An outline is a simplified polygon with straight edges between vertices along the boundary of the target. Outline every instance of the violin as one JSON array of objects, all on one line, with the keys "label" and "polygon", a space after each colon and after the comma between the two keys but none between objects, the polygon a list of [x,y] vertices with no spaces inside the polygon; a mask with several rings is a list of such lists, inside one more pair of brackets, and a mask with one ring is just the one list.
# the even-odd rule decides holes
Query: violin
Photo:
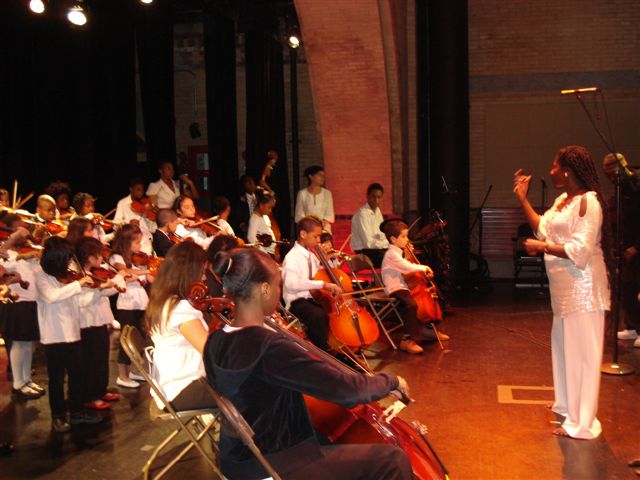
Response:
[{"label": "violin", "polygon": [[15,277],[14,273],[7,272],[0,277],[3,280],[3,284],[14,283],[18,283],[22,289],[27,290],[29,287],[30,283],[27,281],[22,279],[17,282],[12,281],[12,278],[14,281]]},{"label": "violin", "polygon": [[[88,273],[88,274],[98,285],[106,282],[113,279],[118,273],[113,270],[107,268],[99,267],[92,267]],[[113,286],[118,292],[123,293],[127,290],[125,288],[115,285]]]},{"label": "violin", "polygon": [[0,304],[14,303],[19,299],[19,295],[12,292],[10,288],[6,285],[0,283]]},{"label": "violin", "polygon": [[168,232],[167,237],[175,244],[179,244],[185,241],[194,241],[192,238],[188,237],[183,237],[173,232]]},{"label": "violin", "polygon": [[56,277],[58,281],[64,284],[69,284],[80,280],[85,277],[84,272],[77,272],[70,269],[67,272],[60,276]]},{"label": "violin", "polygon": [[139,200],[133,200],[131,204],[131,208],[133,212],[144,217],[153,222],[157,221],[156,220],[156,210],[148,198],[144,197]]},{"label": "violin", "polygon": [[[368,311],[362,308],[351,295],[342,295],[335,297],[326,290],[322,289],[310,291],[316,301],[322,305],[329,317],[329,326],[331,333],[340,344],[350,347],[360,347],[372,344],[379,336],[379,329],[377,323]],[[314,251],[323,266],[315,275],[313,279],[336,285],[341,288],[344,294],[352,291],[352,282],[344,270],[331,268],[325,253],[321,246],[316,246]]]},{"label": "violin", "polygon": [[47,232],[52,236],[56,236],[66,231],[67,228],[68,227],[61,222],[57,220],[50,220],[52,221],[47,221],[43,224]]},{"label": "violin", "polygon": [[[440,322],[443,318],[443,314],[436,285],[428,274],[424,272],[418,272],[403,275],[409,288],[410,292],[418,307],[417,316],[418,320],[424,323]],[[408,243],[405,249],[405,256],[411,263],[420,264],[419,260],[415,254],[412,243]]]},{"label": "violin", "polygon": [[93,218],[90,220],[94,226],[98,226],[102,227],[106,234],[112,231],[116,225],[114,221],[106,219],[105,217],[99,214],[94,214]]},{"label": "violin", "polygon": [[[394,445],[403,449],[409,457],[415,480],[448,480],[448,471],[426,437],[427,429],[422,423],[415,421],[410,425],[396,415],[413,400],[398,391],[402,398],[386,408],[376,401],[358,405],[352,408],[346,408],[336,404],[305,395],[304,399],[314,428],[334,444],[363,444],[384,443]],[[288,338],[314,358],[324,362],[336,369],[347,374],[355,374],[354,370],[326,352],[307,341],[288,327],[292,324],[274,312],[271,317],[267,317],[264,321],[266,326]],[[235,306],[232,299],[209,297],[205,284],[198,282],[189,289],[187,299],[193,307],[214,314],[225,324],[230,325]],[[285,312],[289,316],[294,317],[290,312]]]},{"label": "violin", "polygon": [[143,252],[133,252],[131,255],[131,261],[134,266],[139,267],[143,266],[147,268],[152,275],[156,275],[163,263],[164,259],[163,257],[155,257],[147,254]]}]

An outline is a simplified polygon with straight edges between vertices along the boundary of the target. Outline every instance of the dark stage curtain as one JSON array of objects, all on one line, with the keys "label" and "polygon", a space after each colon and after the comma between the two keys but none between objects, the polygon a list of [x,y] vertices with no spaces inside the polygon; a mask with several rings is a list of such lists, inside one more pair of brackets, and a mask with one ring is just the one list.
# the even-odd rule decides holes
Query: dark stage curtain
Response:
[{"label": "dark stage curtain", "polygon": [[251,29],[246,34],[246,86],[247,108],[247,131],[246,152],[247,172],[259,180],[267,160],[267,151],[272,150],[277,152],[279,157],[276,168],[267,182],[276,193],[279,200],[274,212],[284,236],[290,237],[291,209],[287,160],[286,156],[283,62],[282,45],[275,40],[272,34],[258,29]]},{"label": "dark stage curtain", "polygon": [[236,101],[236,67],[235,24],[233,20],[224,16],[214,7],[205,7],[203,19],[205,54],[207,114],[209,153],[211,168],[211,192],[223,195],[233,201],[238,194],[238,185],[236,181],[238,176],[237,128]]},{"label": "dark stage curtain", "polygon": [[150,5],[137,5],[136,39],[145,137],[148,161],[155,166],[164,161],[176,161],[175,119],[174,112],[173,26],[171,14],[171,1],[157,1]]},{"label": "dark stage curtain", "polygon": [[451,271],[453,279],[458,283],[463,282],[467,277],[469,269],[469,121],[467,4],[466,0],[428,1],[416,0],[416,27],[418,143],[418,158],[419,178],[424,180],[419,183],[419,196],[420,208],[424,215],[431,208],[439,209],[448,221],[448,231],[451,250]]},{"label": "dark stage curtain", "polygon": [[115,201],[126,193],[128,183],[119,176],[135,159],[135,104],[133,24],[130,3],[125,0],[113,0],[109,2],[97,2],[92,6],[89,24],[82,28],[72,27],[64,18],[64,12],[55,10],[55,3],[44,16],[30,14],[27,2],[3,2],[4,11],[0,13],[0,29],[3,35],[0,74],[0,185],[7,189],[14,178],[20,181],[20,192],[24,195],[30,191],[40,193],[46,184],[57,178],[69,181],[75,190],[88,191],[100,197],[98,208],[111,208]]}]

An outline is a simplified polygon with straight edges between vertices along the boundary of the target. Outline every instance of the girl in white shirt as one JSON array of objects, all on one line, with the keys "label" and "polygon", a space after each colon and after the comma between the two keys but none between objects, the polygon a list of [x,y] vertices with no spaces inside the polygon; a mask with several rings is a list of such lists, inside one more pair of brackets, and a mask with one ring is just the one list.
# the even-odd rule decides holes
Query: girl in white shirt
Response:
[{"label": "girl in white shirt", "polygon": [[[80,341],[80,309],[79,297],[85,285],[91,286],[93,282],[90,277],[86,276],[67,284],[60,280],[68,273],[70,262],[74,255],[74,247],[65,239],[54,236],[46,241],[40,262],[42,269],[36,272],[35,279],[38,295],[37,299],[40,340],[44,347],[48,365],[49,387],[49,400],[52,416],[52,428],[59,433],[70,431],[70,424],[89,423],[98,423],[103,419],[99,416],[82,410],[82,380],[83,370]],[[68,377],[68,408],[71,418],[67,421],[67,404],[64,393],[65,373]]]},{"label": "girl in white shirt", "polygon": [[228,222],[231,212],[231,205],[229,199],[223,196],[216,196],[213,201],[212,210],[213,214],[219,217],[216,221],[216,225],[221,228],[221,232],[227,233],[228,235],[235,236],[235,233],[232,227]]},{"label": "girl in white shirt", "polygon": [[[202,354],[208,335],[208,330],[201,311],[194,308],[186,298],[190,286],[195,282],[202,281],[207,257],[205,252],[192,242],[184,242],[177,245],[169,251],[154,283],[145,317],[145,324],[154,344],[154,377],[163,394],[176,410],[187,410],[215,407],[213,400],[201,386],[198,380],[205,375]],[[162,403],[156,398],[159,407],[163,408]]]},{"label": "girl in white shirt", "polygon": [[[126,224],[116,234],[112,247],[113,254],[110,258],[109,263],[118,270],[132,276],[132,281],[127,283],[126,292],[120,293],[116,303],[116,314],[118,322],[123,326],[130,325],[140,329],[145,310],[148,303],[148,296],[143,284],[152,281],[153,277],[149,276],[149,271],[141,269],[133,265],[132,254],[141,251],[142,232],[138,227],[132,224]],[[116,383],[119,387],[130,388],[138,388],[140,385],[137,380],[142,380],[142,377],[131,373],[130,368],[131,360],[120,346],[118,357],[118,376]]]},{"label": "girl in white shirt", "polygon": [[[100,410],[110,408],[110,401],[116,401],[120,398],[117,393],[107,392],[109,380],[109,348],[110,344],[108,325],[113,324],[114,318],[108,298],[118,293],[116,286],[121,289],[125,289],[125,283],[122,275],[117,275],[112,279],[104,282],[97,289],[84,289],[80,309],[81,347],[84,370],[83,381],[84,407]],[[103,245],[97,240],[93,238],[82,238],[76,246],[76,255],[85,272],[91,272],[91,268],[101,268]]]},{"label": "girl in white shirt", "polygon": [[196,223],[197,210],[191,197],[183,196],[178,197],[174,205],[174,210],[179,217],[179,221],[175,232],[179,237],[192,239],[195,243],[199,245],[204,249],[208,248],[212,240],[202,228],[190,226]]},{"label": "girl in white shirt", "polygon": [[299,222],[304,216],[311,215],[316,216],[321,219],[323,226],[323,230],[330,232],[335,219],[333,204],[333,200],[331,192],[323,187],[325,182],[325,173],[323,167],[316,165],[305,168],[304,174],[308,182],[307,188],[300,190],[297,195],[295,213],[295,223]]},{"label": "girl in white shirt", "polygon": [[275,253],[275,235],[271,227],[271,221],[269,217],[275,205],[276,201],[274,197],[269,194],[264,194],[258,198],[252,215],[249,221],[249,227],[247,236],[249,243],[264,243],[264,237],[270,237],[272,240],[268,246],[260,246],[259,248],[273,256]]}]

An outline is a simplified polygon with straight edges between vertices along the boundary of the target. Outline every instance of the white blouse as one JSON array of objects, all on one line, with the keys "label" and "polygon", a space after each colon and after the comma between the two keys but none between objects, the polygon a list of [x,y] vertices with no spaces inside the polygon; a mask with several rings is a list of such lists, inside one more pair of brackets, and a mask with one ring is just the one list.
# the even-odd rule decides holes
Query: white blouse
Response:
[{"label": "white blouse", "polygon": [[[146,290],[138,281],[132,282],[126,284],[126,291],[122,293],[119,293],[116,303],[116,308],[119,310],[145,310],[148,303],[148,296]],[[110,265],[121,264],[126,265],[122,256],[118,254],[115,254],[110,257]],[[134,270],[142,270],[142,269],[132,265],[130,268]],[[141,275],[141,280],[145,279],[145,275]]]},{"label": "white blouse", "polygon": [[83,290],[78,280],[68,284],[64,284],[40,269],[35,276],[38,295],[37,299],[38,319],[40,334],[40,340],[41,344],[70,343],[80,341],[80,310],[79,295]]},{"label": "white blouse", "polygon": [[[183,323],[199,319],[204,328],[208,329],[201,312],[190,305],[187,300],[180,300],[168,316],[164,328],[154,328],[151,332],[151,338],[154,344],[154,351],[153,355],[154,367],[152,374],[164,396],[170,401],[174,400],[182,390],[192,382],[205,376],[205,372],[202,355],[180,332],[180,327]],[[167,318],[168,301],[162,311],[163,320]],[[154,396],[156,402],[161,409],[165,406]]]},{"label": "white blouse", "polygon": [[37,298],[37,294],[35,282],[35,273],[41,269],[36,259],[23,259],[17,260],[18,253],[13,250],[8,250],[7,253],[9,260],[1,262],[5,269],[10,272],[16,272],[20,274],[22,280],[29,283],[28,289],[23,289],[18,282],[10,285],[11,291],[19,296],[17,302],[35,302]]},{"label": "white blouse", "polygon": [[178,182],[176,180],[172,180],[174,187],[174,191],[160,178],[158,181],[150,183],[146,191],[146,195],[157,195],[156,205],[160,208],[172,208],[175,201],[180,195],[180,190]]},{"label": "white blouse", "polygon": [[314,215],[331,224],[335,222],[332,193],[328,190],[322,187],[319,194],[315,195],[309,192],[306,187],[298,192],[296,201],[295,214],[295,223],[299,222],[301,218],[307,215]]},{"label": "white blouse", "polygon": [[388,295],[400,290],[409,290],[408,286],[402,274],[418,272],[424,272],[428,271],[428,267],[424,265],[413,264],[403,257],[403,250],[394,245],[390,245],[384,256],[381,268],[381,274],[386,294]]},{"label": "white blouse", "polygon": [[[552,307],[555,316],[565,316],[575,313],[584,313],[609,309],[610,303],[610,293],[603,253],[601,246],[601,228],[603,220],[603,213],[595,192],[590,191],[583,195],[576,196],[559,211],[558,206],[568,197],[565,192],[555,200],[554,205],[541,216],[536,238],[556,244],[563,244],[568,258],[557,257],[549,254],[544,255],[549,282]],[[587,208],[584,215],[580,217],[580,207],[582,198],[586,199]]]},{"label": "white blouse", "polygon": [[[259,215],[254,212],[250,217],[247,238],[250,243],[257,243],[257,235],[262,234],[268,234],[273,240],[275,242],[275,237],[271,227],[271,219],[266,215]],[[260,246],[259,248],[264,251],[271,254],[275,254],[275,243],[272,244],[268,247],[264,247]]]}]

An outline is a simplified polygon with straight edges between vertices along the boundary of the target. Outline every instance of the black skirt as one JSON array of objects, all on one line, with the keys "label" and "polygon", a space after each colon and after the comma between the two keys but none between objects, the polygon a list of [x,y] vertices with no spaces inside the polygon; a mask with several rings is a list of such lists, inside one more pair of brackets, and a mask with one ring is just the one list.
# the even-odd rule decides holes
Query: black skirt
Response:
[{"label": "black skirt", "polygon": [[0,304],[0,328],[3,338],[14,341],[39,341],[40,335],[38,321],[37,306],[37,302],[20,302],[16,303]]}]

